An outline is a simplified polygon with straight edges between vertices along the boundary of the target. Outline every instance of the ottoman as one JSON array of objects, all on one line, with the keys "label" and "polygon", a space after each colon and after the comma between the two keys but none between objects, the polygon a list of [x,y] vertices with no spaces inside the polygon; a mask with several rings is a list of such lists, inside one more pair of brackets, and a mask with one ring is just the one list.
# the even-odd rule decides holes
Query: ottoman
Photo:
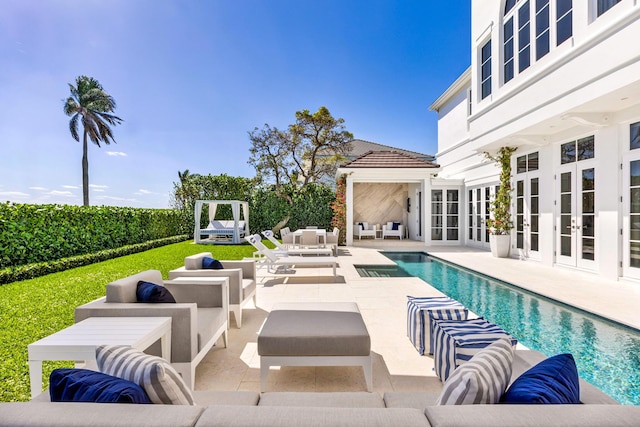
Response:
[{"label": "ottoman", "polygon": [[371,341],[357,304],[353,302],[309,302],[307,303],[282,303],[274,305],[258,334],[257,345],[260,358],[261,380],[261,391],[265,391],[266,379],[271,366],[363,366],[368,392],[372,389]]},{"label": "ottoman", "polygon": [[423,355],[427,352],[433,355],[433,331],[435,320],[466,320],[468,316],[468,309],[457,301],[447,297],[414,297],[408,296],[407,307],[407,334],[414,347],[418,350],[419,354]]},{"label": "ottoman", "polygon": [[434,365],[436,375],[444,382],[458,366],[469,360],[479,351],[500,338],[509,338],[514,347],[518,341],[500,327],[482,318],[468,320],[450,321],[436,321],[434,329]]}]

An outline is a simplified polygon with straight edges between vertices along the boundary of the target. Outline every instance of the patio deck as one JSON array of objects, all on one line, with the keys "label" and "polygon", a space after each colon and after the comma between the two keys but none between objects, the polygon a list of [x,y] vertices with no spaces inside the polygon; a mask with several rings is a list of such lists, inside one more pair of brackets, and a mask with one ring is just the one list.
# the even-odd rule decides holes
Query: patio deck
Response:
[{"label": "patio deck", "polygon": [[[196,374],[196,390],[260,390],[259,359],[257,352],[257,334],[273,304],[278,302],[313,301],[354,301],[358,303],[371,337],[373,357],[373,390],[382,393],[388,391],[439,391],[442,385],[433,372],[433,357],[419,355],[406,336],[406,295],[435,296],[442,294],[418,278],[360,278],[353,264],[390,264],[390,260],[380,254],[377,250],[426,250],[422,242],[382,240],[371,240],[352,247],[340,247],[338,279],[334,284],[330,270],[325,268],[297,268],[294,273],[285,275],[271,275],[264,269],[259,270],[259,282],[257,288],[258,307],[248,307],[243,311],[243,329],[236,329],[232,319],[228,348],[214,348],[198,366]],[[640,318],[636,309],[640,304],[640,284],[621,281],[607,281],[584,272],[542,266],[536,262],[494,258],[486,251],[456,247],[429,247],[427,251],[439,257],[546,295],[640,329]],[[266,391],[364,391],[366,387],[361,367],[284,367],[269,374]]]}]

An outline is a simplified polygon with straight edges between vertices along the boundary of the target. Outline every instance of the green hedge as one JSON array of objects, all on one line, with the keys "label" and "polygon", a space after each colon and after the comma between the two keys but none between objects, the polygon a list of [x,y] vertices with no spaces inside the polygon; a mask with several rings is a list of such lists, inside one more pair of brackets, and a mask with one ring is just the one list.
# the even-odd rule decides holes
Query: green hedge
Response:
[{"label": "green hedge", "polygon": [[185,241],[188,237],[185,235],[180,235],[146,242],[138,244],[125,246],[118,248],[100,251],[94,253],[71,257],[58,260],[30,264],[5,268],[0,270],[0,285],[13,282],[35,278],[49,274],[87,265],[119,257],[149,250],[155,248]]},{"label": "green hedge", "polygon": [[330,230],[333,216],[331,205],[336,199],[335,190],[327,186],[313,183],[295,191],[288,191],[293,201],[293,205],[289,205],[288,201],[277,196],[275,190],[271,188],[261,188],[256,190],[250,204],[250,227],[252,233],[259,233],[265,230],[274,228],[277,223],[288,216],[290,220],[284,225],[294,230],[310,225],[314,225]]},{"label": "green hedge", "polygon": [[175,209],[147,209],[105,206],[98,207],[92,206],[46,205],[16,204],[8,202],[0,205],[0,269],[56,260],[147,242],[173,236],[188,234],[191,224],[183,222]]}]

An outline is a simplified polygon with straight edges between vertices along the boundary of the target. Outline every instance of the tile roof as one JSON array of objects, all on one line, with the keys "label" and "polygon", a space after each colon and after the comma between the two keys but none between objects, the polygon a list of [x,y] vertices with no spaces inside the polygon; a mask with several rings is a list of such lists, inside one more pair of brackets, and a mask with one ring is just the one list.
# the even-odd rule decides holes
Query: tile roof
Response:
[{"label": "tile roof", "polygon": [[369,151],[341,165],[344,168],[439,168],[440,166],[434,163],[400,151]]},{"label": "tile roof", "polygon": [[355,158],[372,151],[395,151],[411,155],[421,159],[431,161],[435,160],[434,156],[427,154],[402,149],[359,139],[354,139],[351,141],[352,149],[348,157],[350,158]]}]

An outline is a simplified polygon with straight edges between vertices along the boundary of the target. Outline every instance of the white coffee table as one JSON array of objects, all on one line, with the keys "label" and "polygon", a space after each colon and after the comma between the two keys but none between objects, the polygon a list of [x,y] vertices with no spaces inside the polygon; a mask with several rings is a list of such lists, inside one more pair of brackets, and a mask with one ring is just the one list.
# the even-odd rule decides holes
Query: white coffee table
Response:
[{"label": "white coffee table", "polygon": [[87,368],[95,368],[96,348],[101,345],[127,345],[137,349],[144,350],[160,339],[162,350],[162,357],[170,362],[171,348],[171,317],[91,317],[33,343],[28,346],[31,392],[32,399],[42,392],[42,361],[47,360],[75,360],[78,367],[85,363]]}]

